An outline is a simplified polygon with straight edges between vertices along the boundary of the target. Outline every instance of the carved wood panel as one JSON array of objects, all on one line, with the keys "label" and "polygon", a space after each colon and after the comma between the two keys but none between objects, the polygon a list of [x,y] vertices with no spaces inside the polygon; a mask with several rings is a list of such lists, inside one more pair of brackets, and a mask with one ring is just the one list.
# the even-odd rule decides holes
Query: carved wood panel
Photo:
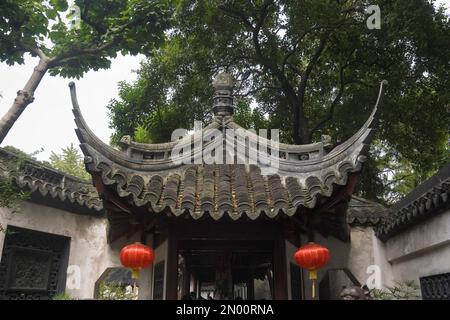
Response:
[{"label": "carved wood panel", "polygon": [[35,300],[50,299],[55,295],[64,291],[69,253],[70,238],[56,235],[12,226],[8,226],[6,233],[0,265],[0,299],[5,300],[20,300],[31,299]]}]

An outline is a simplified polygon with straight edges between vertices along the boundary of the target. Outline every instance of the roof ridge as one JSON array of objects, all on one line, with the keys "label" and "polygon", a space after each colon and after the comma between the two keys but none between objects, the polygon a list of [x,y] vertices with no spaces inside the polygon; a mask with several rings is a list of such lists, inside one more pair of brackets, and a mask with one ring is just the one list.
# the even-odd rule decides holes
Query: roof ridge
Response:
[{"label": "roof ridge", "polygon": [[439,188],[443,184],[450,180],[450,164],[447,165],[438,170],[435,174],[416,187],[412,190],[403,198],[392,205],[391,208],[396,211],[399,211],[404,208],[407,207],[419,199],[424,197],[430,193],[434,191],[434,189]]},{"label": "roof ridge", "polygon": [[[50,166],[43,162],[35,159],[31,158],[24,157],[24,161],[28,164],[39,168],[40,169],[44,169],[63,176],[81,184],[91,185],[92,184],[89,180],[85,180],[81,178],[75,176],[63,171]],[[6,157],[10,156],[8,157],[18,158],[21,156],[13,152],[6,150],[2,147],[0,147],[0,159]]]}]

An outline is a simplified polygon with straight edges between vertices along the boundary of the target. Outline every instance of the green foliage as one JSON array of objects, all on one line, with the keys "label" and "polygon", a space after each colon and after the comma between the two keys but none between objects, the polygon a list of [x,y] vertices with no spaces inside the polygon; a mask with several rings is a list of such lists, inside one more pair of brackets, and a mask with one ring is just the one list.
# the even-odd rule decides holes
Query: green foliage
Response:
[{"label": "green foliage", "polygon": [[36,55],[35,49],[39,48],[50,58],[55,60],[51,65],[50,74],[80,78],[86,71],[110,68],[110,59],[115,57],[118,52],[135,55],[139,53],[147,53],[164,40],[164,31],[168,26],[170,18],[169,1],[119,0],[114,1],[104,0],[75,0],[74,4],[79,8],[81,19],[79,27],[71,26],[67,23],[67,19],[76,18],[74,14],[69,18],[68,2],[64,0],[39,1],[35,0],[5,0],[0,6],[0,60],[9,64],[22,63],[25,51]]},{"label": "green foliage", "polygon": [[[210,119],[213,90],[209,83],[218,71],[228,70],[237,80],[236,95],[243,99],[238,101],[235,119],[246,127],[264,126],[281,129],[281,141],[289,143],[306,143],[320,139],[321,135],[328,134],[337,142],[346,140],[358,130],[367,118],[375,101],[379,82],[385,78],[389,83],[386,102],[377,136],[383,148],[375,146],[371,152],[375,156],[368,164],[359,193],[374,199],[394,200],[421,182],[450,160],[449,144],[450,100],[448,89],[450,85],[450,21],[443,11],[424,0],[402,1],[338,1],[316,0],[288,1],[227,1],[211,0],[195,2],[187,0],[177,0],[172,28],[163,45],[153,50],[150,59],[142,64],[138,80],[132,84],[121,83],[119,99],[111,101],[109,107],[111,119],[110,125],[115,131],[112,142],[124,135],[133,135],[138,126],[146,126],[153,142],[167,141],[170,133],[159,134],[161,128],[167,129],[175,127],[191,128],[194,118],[205,122]],[[381,30],[367,29],[364,10],[368,4],[381,6]],[[172,116],[157,117],[159,107]],[[247,108],[251,101],[256,107],[251,111]],[[386,174],[384,169],[391,169],[392,173]]]},{"label": "green foliage", "polygon": [[68,294],[66,293],[61,293],[59,294],[58,294],[54,296],[53,296],[52,300],[76,300]]},{"label": "green foliage", "polygon": [[28,154],[12,146],[7,146],[2,149],[14,155],[6,158],[0,162],[0,207],[5,207],[11,209],[12,212],[16,212],[20,210],[20,203],[30,197],[30,193],[18,189],[14,182],[14,177],[18,175],[22,171],[24,164],[28,161],[33,159],[33,156],[37,154],[37,151],[32,154]]},{"label": "green foliage", "polygon": [[98,300],[137,300],[137,292],[133,292],[133,290],[129,288],[128,289],[122,285],[115,283],[109,283],[101,282],[99,289],[99,295]]},{"label": "green foliage", "polygon": [[20,210],[20,205],[21,201],[25,200],[30,197],[28,192],[21,191],[16,188],[11,179],[6,178],[0,178],[0,207],[11,208],[12,212],[16,212]]},{"label": "green foliage", "polygon": [[411,281],[396,281],[394,285],[386,288],[387,289],[375,289],[371,291],[371,294],[375,300],[416,300],[420,298],[419,286],[412,279]]},{"label": "green foliage", "polygon": [[[109,103],[108,107],[111,119],[109,126],[117,130],[111,138],[112,144],[117,144],[121,137],[125,135],[135,136],[137,130],[139,127],[142,134],[144,129],[148,131],[147,139],[142,142],[153,143],[166,142],[170,140],[172,132],[178,128],[191,129],[197,114],[189,112],[191,110],[184,110],[184,104],[177,104],[173,97],[161,92],[162,84],[168,76],[163,72],[156,72],[152,80],[149,79],[150,75],[146,76],[141,75],[150,72],[145,66],[142,66],[139,79],[132,85],[121,82],[119,85],[119,100],[113,99]],[[149,81],[157,81],[150,84]],[[203,119],[203,116],[197,118]]]},{"label": "green foliage", "polygon": [[136,129],[133,137],[135,142],[142,143],[151,143],[152,139],[149,132],[148,131],[144,126],[138,126]]},{"label": "green foliage", "polygon": [[269,129],[270,125],[270,120],[266,119],[263,113],[258,108],[251,109],[249,101],[245,99],[237,99],[235,104],[235,108],[233,118],[235,122],[244,128],[253,129],[257,131],[261,129]]},{"label": "green foliage", "polygon": [[63,172],[82,179],[86,180],[90,180],[90,175],[86,172],[82,156],[76,148],[71,143],[71,145],[61,150],[62,152],[61,154],[57,154],[52,152],[50,156],[50,165],[54,168]]},{"label": "green foliage", "polygon": [[15,172],[28,160],[36,160],[35,156],[39,153],[43,151],[43,149],[32,152],[34,153],[29,154],[13,146],[8,145],[2,148],[4,150],[15,155],[14,161],[11,162],[11,167],[9,167],[9,169],[14,171]]}]

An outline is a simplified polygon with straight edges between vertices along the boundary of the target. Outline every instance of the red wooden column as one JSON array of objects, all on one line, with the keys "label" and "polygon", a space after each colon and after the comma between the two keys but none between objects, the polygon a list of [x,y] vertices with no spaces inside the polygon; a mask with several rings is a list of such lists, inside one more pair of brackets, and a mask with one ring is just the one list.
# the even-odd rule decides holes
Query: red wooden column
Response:
[{"label": "red wooden column", "polygon": [[274,241],[274,267],[273,265],[274,273],[274,293],[273,300],[287,300],[288,296],[287,285],[288,287],[287,278],[286,251],[284,237],[280,236]]}]

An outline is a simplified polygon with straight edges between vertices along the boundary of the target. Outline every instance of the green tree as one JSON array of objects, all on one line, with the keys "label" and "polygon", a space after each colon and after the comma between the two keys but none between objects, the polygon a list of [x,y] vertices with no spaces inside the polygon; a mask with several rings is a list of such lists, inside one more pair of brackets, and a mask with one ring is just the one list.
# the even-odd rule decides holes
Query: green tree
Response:
[{"label": "green tree", "polygon": [[[0,159],[0,207],[9,208],[13,213],[19,211],[21,202],[29,198],[30,194],[31,193],[18,189],[13,179],[22,171],[25,162],[35,160],[34,157],[38,152],[34,152],[33,154],[28,154],[23,151],[12,146],[7,146],[1,149],[2,155]],[[0,232],[5,231],[4,227],[0,224]],[[2,152],[6,150],[6,153]]]},{"label": "green tree", "polygon": [[110,1],[106,0],[75,0],[70,24],[65,21],[65,14],[69,8],[67,0],[48,0],[44,1],[32,0],[5,0],[0,3],[0,61],[13,65],[23,63],[25,54],[30,54],[34,57],[38,57],[39,61],[32,74],[22,90],[18,91],[17,96],[9,110],[0,120],[0,144],[14,123],[25,109],[34,99],[34,93],[47,71],[52,75],[80,78],[86,71],[110,68],[111,58],[116,58],[117,53],[128,54],[148,53],[164,39],[164,31],[168,26],[170,16],[169,1],[123,0]]},{"label": "green tree", "polygon": [[57,154],[52,152],[50,156],[50,165],[56,169],[79,178],[86,180],[90,180],[90,175],[86,172],[82,156],[76,148],[71,143],[71,145],[61,150],[62,152],[61,154]]},{"label": "green tree", "polygon": [[[256,1],[211,0],[195,2],[180,0],[176,2],[173,27],[165,43],[153,51],[152,58],[142,64],[138,80],[133,84],[120,84],[126,90],[110,103],[111,127],[116,130],[113,140],[122,135],[132,135],[138,125],[145,125],[151,131],[155,124],[150,120],[161,105],[173,111],[177,124],[192,125],[194,119],[206,121],[211,117],[211,102],[213,94],[210,82],[215,73],[225,70],[232,73],[237,82],[235,96],[254,102],[257,110],[272,128],[281,128],[283,142],[300,144],[319,140],[321,135],[328,134],[338,142],[343,141],[356,132],[366,119],[376,98],[378,84],[383,78],[389,81],[386,103],[377,137],[380,148],[370,151],[376,156],[368,165],[360,190],[361,194],[373,199],[385,195],[383,189],[386,183],[381,171],[382,157],[388,158],[385,162],[393,165],[406,164],[415,174],[414,184],[421,182],[438,168],[450,160],[448,142],[450,111],[450,22],[444,11],[426,0],[398,1],[335,1],[323,0],[277,1],[266,0]],[[381,12],[381,29],[369,29],[365,23],[369,15],[364,10],[370,5],[379,5]]]}]

